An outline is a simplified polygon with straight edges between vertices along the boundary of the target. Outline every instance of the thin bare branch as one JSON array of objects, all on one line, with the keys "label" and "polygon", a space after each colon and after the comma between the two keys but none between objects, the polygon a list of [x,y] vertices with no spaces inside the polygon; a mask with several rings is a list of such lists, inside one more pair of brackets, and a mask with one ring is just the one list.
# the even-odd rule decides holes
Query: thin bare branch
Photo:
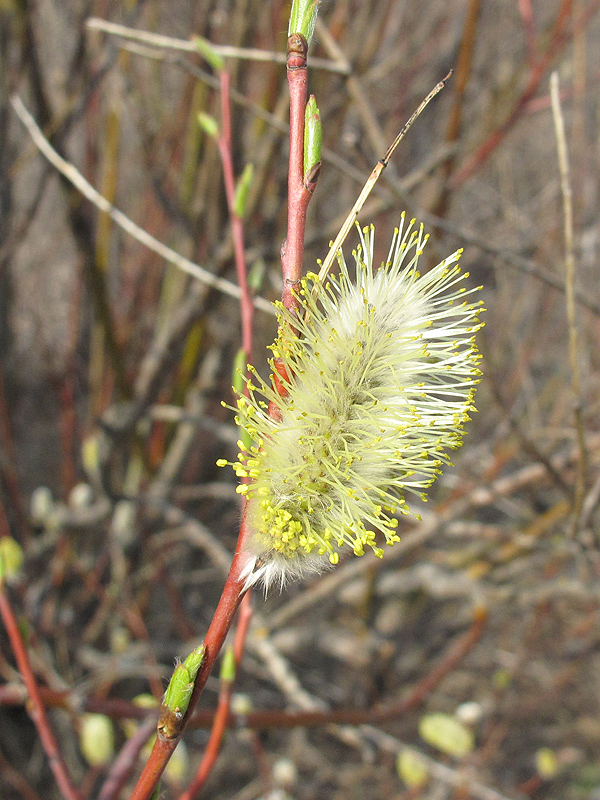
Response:
[{"label": "thin bare branch", "polygon": [[340,249],[357,219],[364,204],[396,148],[416,119],[430,102],[444,87],[453,72],[449,72],[429,93],[403,127],[383,157],[375,166],[334,241],[319,271],[318,280],[323,281],[332,265]]},{"label": "thin bare branch", "polygon": [[563,207],[565,251],[565,279],[566,307],[569,341],[569,356],[571,372],[571,383],[574,400],[574,419],[579,455],[577,465],[575,491],[573,506],[572,535],[576,533],[583,506],[587,465],[587,451],[585,439],[581,390],[581,380],[578,355],[578,336],[575,301],[575,262],[573,238],[573,205],[569,163],[564,121],[560,102],[558,73],[554,70],[550,79],[551,100],[557,147]]},{"label": "thin bare branch", "polygon": [[[130,41],[134,41],[158,48],[198,54],[198,48],[193,40],[186,40],[134,29],[98,18],[92,17],[87,20],[86,24],[89,29],[101,31]],[[226,45],[219,45],[211,42],[210,47],[221,56],[230,58],[262,62],[286,63],[286,55],[278,51],[268,51],[255,48],[243,48]],[[322,58],[311,58],[311,67],[341,74],[350,74],[351,68],[349,64],[342,64]]]},{"label": "thin bare branch", "polygon": [[[34,143],[47,160],[92,203],[101,211],[107,213],[116,224],[142,244],[175,266],[208,286],[238,299],[242,294],[238,286],[227,280],[214,275],[204,268],[179,254],[158,240],[134,222],[121,211],[115,207],[89,183],[74,166],[59,155],[49,142],[19,97],[14,94],[11,98],[11,104],[15,112],[28,131]],[[255,297],[253,301],[256,308],[271,315],[276,315],[272,304],[260,297]]]}]

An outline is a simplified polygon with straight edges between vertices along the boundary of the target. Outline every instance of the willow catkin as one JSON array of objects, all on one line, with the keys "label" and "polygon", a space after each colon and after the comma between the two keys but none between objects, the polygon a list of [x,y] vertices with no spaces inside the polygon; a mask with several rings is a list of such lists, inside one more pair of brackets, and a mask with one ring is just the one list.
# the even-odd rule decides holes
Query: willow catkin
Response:
[{"label": "willow catkin", "polygon": [[[237,488],[246,498],[252,557],[245,572],[248,585],[258,582],[268,586],[338,562],[339,554],[349,549],[360,557],[370,547],[379,557],[384,553],[380,544],[397,542],[398,515],[411,513],[405,498],[414,492],[421,497],[449,461],[448,451],[460,447],[480,374],[474,334],[478,330],[481,301],[473,302],[458,264],[459,250],[422,276],[416,268],[428,236],[412,222],[405,226],[404,215],[392,241],[387,262],[373,270],[373,227],[360,232],[361,244],[354,253],[357,277],[351,278],[342,254],[338,257],[339,273],[320,285],[315,275],[308,275],[299,287],[300,315],[294,315],[279,305],[280,333],[272,348],[286,369],[285,398],[253,371],[247,395],[238,397],[236,420],[252,443],[248,448],[241,443],[237,462],[232,464],[238,476],[247,480]],[[277,420],[266,412],[270,401],[280,408]],[[299,335],[289,336],[292,327]]]}]

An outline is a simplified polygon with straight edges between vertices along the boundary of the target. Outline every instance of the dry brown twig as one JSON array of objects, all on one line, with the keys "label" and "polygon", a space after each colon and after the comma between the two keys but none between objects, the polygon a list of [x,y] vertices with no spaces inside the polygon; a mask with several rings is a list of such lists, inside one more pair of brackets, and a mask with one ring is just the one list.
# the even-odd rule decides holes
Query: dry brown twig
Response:
[{"label": "dry brown twig", "polygon": [[559,95],[559,76],[555,70],[551,76],[550,83],[553,118],[556,138],[561,190],[563,201],[563,215],[565,254],[565,281],[566,303],[569,343],[569,357],[574,408],[573,412],[577,443],[579,449],[572,514],[571,535],[576,535],[584,503],[587,468],[587,450],[586,446],[578,346],[578,328],[575,304],[575,278],[576,268],[574,251],[573,204],[568,153],[564,122]]}]

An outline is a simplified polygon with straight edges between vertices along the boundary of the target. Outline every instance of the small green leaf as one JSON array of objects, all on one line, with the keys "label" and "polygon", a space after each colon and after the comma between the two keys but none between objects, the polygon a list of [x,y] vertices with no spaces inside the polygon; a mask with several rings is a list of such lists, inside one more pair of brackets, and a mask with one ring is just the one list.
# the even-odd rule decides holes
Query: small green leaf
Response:
[{"label": "small green leaf", "polygon": [[474,748],[474,737],[472,731],[453,716],[443,713],[432,713],[421,718],[419,725],[419,733],[422,739],[444,753],[460,758],[469,754]]},{"label": "small green leaf", "polygon": [[214,117],[203,112],[198,112],[197,117],[200,126],[205,133],[212,138],[217,139],[219,135],[219,129],[218,124]]},{"label": "small green leaf", "polygon": [[224,69],[224,58],[218,53],[217,53],[212,44],[204,38],[199,36],[192,37],[192,42],[200,54],[210,65],[216,72]]},{"label": "small green leaf", "polygon": [[418,753],[411,749],[407,748],[403,748],[398,754],[396,764],[398,775],[404,782],[409,789],[415,789],[424,785],[430,776],[425,761]]},{"label": "small green leaf", "polygon": [[237,182],[234,201],[234,213],[239,217],[243,219],[245,217],[247,209],[247,201],[253,177],[253,164],[247,164]]},{"label": "small green leaf", "polygon": [[295,33],[299,33],[303,35],[309,45],[314,32],[318,12],[319,0],[293,0],[291,8],[288,35],[289,36]]},{"label": "small green leaf", "polygon": [[305,114],[304,143],[304,176],[306,177],[310,170],[321,161],[322,131],[322,127],[319,112],[314,95],[311,95],[306,105]]}]

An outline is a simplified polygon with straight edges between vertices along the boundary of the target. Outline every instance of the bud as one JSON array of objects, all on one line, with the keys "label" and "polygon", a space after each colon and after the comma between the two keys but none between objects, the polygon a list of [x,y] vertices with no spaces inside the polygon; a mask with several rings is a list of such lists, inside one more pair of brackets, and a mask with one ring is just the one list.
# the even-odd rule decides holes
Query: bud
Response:
[{"label": "bud", "polygon": [[396,762],[397,773],[409,789],[419,789],[426,783],[429,777],[429,773],[426,762],[418,753],[411,749],[407,748],[403,748],[398,754]]},{"label": "bud", "polygon": [[290,13],[288,36],[297,33],[302,34],[309,45],[313,36],[318,12],[319,0],[293,0]]},{"label": "bud", "polygon": [[51,490],[46,486],[40,486],[33,490],[30,500],[30,513],[32,524],[41,526],[45,524],[54,507],[54,502]]},{"label": "bud", "polygon": [[91,766],[100,767],[106,765],[112,757],[114,752],[114,735],[113,724],[109,717],[96,713],[87,713],[82,715],[79,733],[79,738],[81,751],[87,761]]},{"label": "bud", "polygon": [[192,37],[192,42],[200,54],[210,65],[217,72],[224,69],[224,59],[215,49],[213,45],[206,39],[199,36]]},{"label": "bud", "polygon": [[204,643],[193,650],[188,656],[184,662],[177,665],[167,688],[163,702],[163,706],[165,706],[173,712],[183,716],[187,710],[193,689],[195,679],[200,666],[204,658],[205,650]]},{"label": "bud", "polygon": [[20,545],[16,540],[9,536],[4,536],[0,538],[0,581],[8,580],[9,581],[17,577],[23,562],[23,551]]},{"label": "bud", "polygon": [[212,138],[217,139],[219,135],[219,128],[216,119],[210,115],[200,111],[197,115],[198,122],[203,131]]},{"label": "bud", "polygon": [[320,115],[314,95],[311,95],[306,105],[305,114],[304,143],[304,180],[306,181],[310,174],[314,174],[321,162],[322,130]]},{"label": "bud", "polygon": [[462,758],[469,754],[474,748],[474,739],[473,732],[455,717],[444,713],[432,713],[421,718],[419,725],[419,734],[421,738],[442,752],[457,758]]},{"label": "bud", "polygon": [[237,182],[235,190],[234,205],[234,213],[242,219],[245,217],[247,209],[247,202],[253,176],[253,164],[247,164]]}]

